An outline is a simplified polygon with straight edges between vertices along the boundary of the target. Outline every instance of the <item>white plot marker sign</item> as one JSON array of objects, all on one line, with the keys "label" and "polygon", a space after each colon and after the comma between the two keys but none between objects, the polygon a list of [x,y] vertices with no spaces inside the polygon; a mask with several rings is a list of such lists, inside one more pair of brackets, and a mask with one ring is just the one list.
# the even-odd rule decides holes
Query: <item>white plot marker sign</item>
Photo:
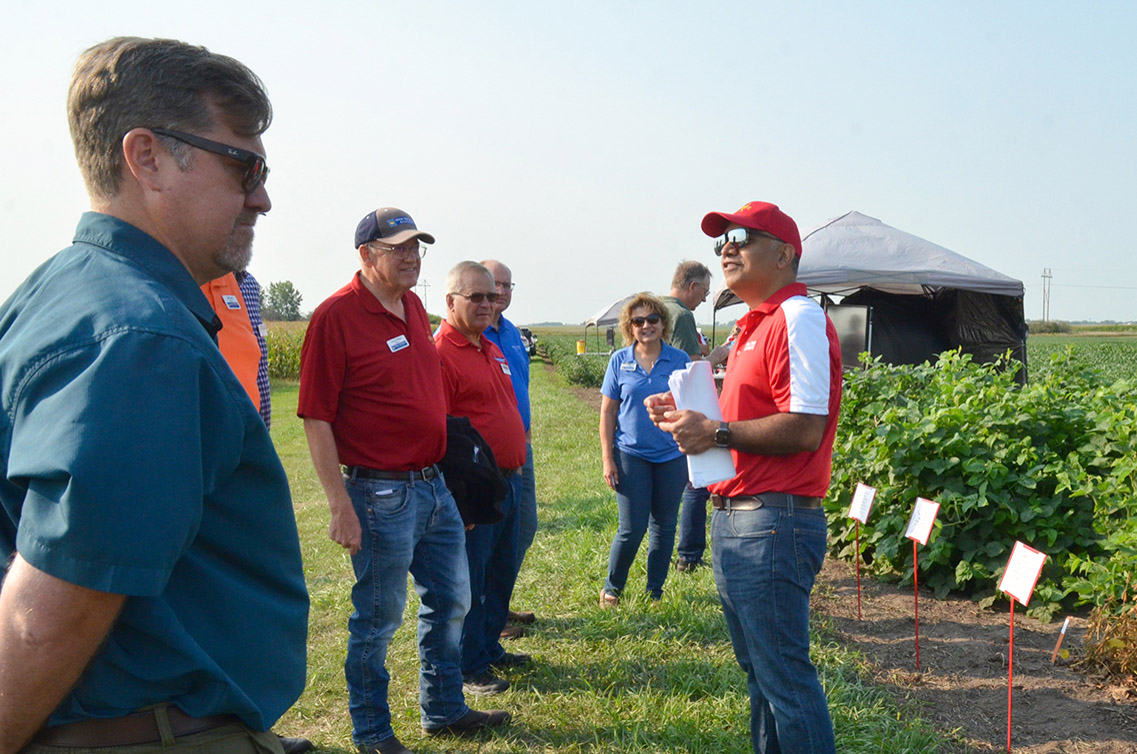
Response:
[{"label": "white plot marker sign", "polygon": [[1014,609],[1015,601],[1027,606],[1045,562],[1047,555],[1020,542],[1016,541],[998,588],[1012,598],[1010,602],[1010,629],[1008,658],[1007,733],[1007,751],[1011,752],[1011,738],[1014,648]]},{"label": "white plot marker sign", "polygon": [[940,506],[940,504],[924,498],[917,498],[905,536],[926,546]]},{"label": "white plot marker sign", "polygon": [[863,524],[867,522],[876,494],[876,489],[862,483],[858,483],[855,490],[849,512],[848,517],[852,518]]}]

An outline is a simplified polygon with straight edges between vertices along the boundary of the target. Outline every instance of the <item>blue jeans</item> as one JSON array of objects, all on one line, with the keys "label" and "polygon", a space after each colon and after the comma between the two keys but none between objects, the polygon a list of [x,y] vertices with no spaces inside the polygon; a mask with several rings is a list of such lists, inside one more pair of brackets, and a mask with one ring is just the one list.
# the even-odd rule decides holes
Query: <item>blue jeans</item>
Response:
[{"label": "blue jeans", "polygon": [[519,554],[518,561],[519,567],[534,539],[538,526],[538,520],[532,443],[527,443],[527,451],[526,460],[521,472],[521,486],[519,516]]},{"label": "blue jeans", "polygon": [[470,576],[469,583],[470,608],[461,631],[461,670],[464,677],[475,676],[487,670],[492,663],[502,658],[506,652],[499,642],[501,632],[507,623],[509,603],[518,572],[519,503],[521,491],[521,475],[516,473],[507,478],[508,492],[502,506],[504,519],[496,524],[478,525],[465,533],[465,554]]},{"label": "blue jeans", "polygon": [[795,509],[769,506],[754,511],[714,512],[712,522],[713,563],[716,583],[737,661],[747,676],[751,705],[751,736],[755,754],[777,754],[782,751],[833,754],[836,745],[826,699],[809,655],[809,595],[825,554],[826,521],[823,509]]},{"label": "blue jeans", "polygon": [[682,456],[662,463],[650,462],[616,448],[615,452],[618,475],[616,492],[619,515],[618,527],[610,549],[608,573],[604,590],[618,596],[626,586],[629,571],[645,534],[649,532],[646,590],[652,598],[659,599],[670,567],[681,495],[688,476],[686,459]]},{"label": "blue jeans", "polygon": [[362,548],[351,558],[357,581],[352,590],[353,613],[349,619],[349,636],[345,668],[355,744],[372,747],[393,735],[387,698],[389,677],[385,664],[388,645],[401,622],[406,601],[407,572],[411,573],[421,604],[418,613],[419,678],[421,718],[423,728],[439,728],[459,720],[469,711],[463,697],[459,650],[463,619],[469,607],[469,576],[463,551],[464,529],[454,501],[441,475],[432,480],[412,482],[345,478],[344,483],[362,527]]},{"label": "blue jeans", "polygon": [[682,507],[679,520],[679,531],[677,549],[678,556],[688,562],[702,562],[706,546],[706,508],[710,494],[706,487],[696,488],[687,483],[682,498]]}]

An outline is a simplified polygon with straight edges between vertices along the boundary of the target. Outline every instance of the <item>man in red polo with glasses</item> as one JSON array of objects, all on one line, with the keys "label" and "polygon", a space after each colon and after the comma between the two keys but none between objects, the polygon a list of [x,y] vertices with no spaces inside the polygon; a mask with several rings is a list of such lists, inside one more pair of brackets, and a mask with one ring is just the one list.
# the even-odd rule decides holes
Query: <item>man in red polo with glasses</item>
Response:
[{"label": "man in red polo with glasses", "polygon": [[670,394],[651,395],[646,402],[655,422],[673,435],[683,453],[698,454],[716,446],[731,449],[738,475],[710,487],[714,512],[712,535],[715,579],[738,663],[747,674],[751,700],[751,736],[755,753],[792,752],[832,754],[836,747],[827,703],[809,655],[809,595],[826,551],[826,520],[821,501],[828,489],[841,390],[841,352],[833,325],[796,278],[802,247],[797,224],[774,204],[752,201],[734,213],[710,213],[702,220],[702,231],[713,237],[727,286],[751,308],[739,321],[740,332],[732,348],[720,400],[724,421],[718,423],[695,411],[676,411]]},{"label": "man in red polo with glasses", "polygon": [[446,282],[447,317],[434,338],[443,363],[443,392],[446,410],[451,415],[468,417],[474,428],[484,437],[509,484],[502,506],[503,519],[496,524],[478,525],[466,532],[465,549],[470,575],[471,606],[462,631],[462,673],[466,692],[482,695],[497,694],[509,688],[509,683],[493,674],[492,668],[525,665],[530,659],[526,654],[505,652],[499,640],[508,618],[508,607],[518,572],[521,483],[520,471],[527,457],[525,430],[511,382],[511,367],[503,352],[483,334],[494,318],[499,294],[493,276],[485,266],[472,261],[462,261],[449,272]]},{"label": "man in red polo with glasses", "polygon": [[434,243],[433,235],[418,230],[410,215],[397,208],[382,208],[367,214],[359,223],[354,237],[361,268],[351,282],[320,305],[313,313],[302,350],[298,415],[302,417],[313,463],[331,509],[329,536],[350,552],[356,578],[345,668],[354,741],[362,754],[409,754],[393,733],[388,700],[387,646],[403,618],[408,570],[419,594],[420,716],[423,730],[431,735],[463,734],[509,721],[506,711],[473,711],[465,704],[460,666],[460,642],[464,617],[469,607],[469,579],[464,550],[464,527],[454,500],[438,468],[446,448],[446,418],[441,365],[425,309],[414,292],[426,243]]}]

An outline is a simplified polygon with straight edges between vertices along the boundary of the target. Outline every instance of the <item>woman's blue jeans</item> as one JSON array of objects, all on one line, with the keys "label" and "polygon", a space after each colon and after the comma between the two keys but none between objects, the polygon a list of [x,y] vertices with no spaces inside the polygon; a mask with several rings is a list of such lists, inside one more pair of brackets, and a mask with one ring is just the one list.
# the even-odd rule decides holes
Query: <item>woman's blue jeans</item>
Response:
[{"label": "woman's blue jeans", "polygon": [[752,744],[755,753],[806,752],[813,754],[833,754],[835,749],[833,729],[825,696],[809,654],[809,595],[824,558],[826,542],[826,521],[823,509],[798,509],[768,506],[752,511],[714,511],[712,522],[713,559],[715,579],[737,661],[746,674],[750,694]]},{"label": "woman's blue jeans", "polygon": [[626,586],[629,571],[645,534],[649,534],[646,590],[652,598],[659,599],[670,567],[681,496],[687,481],[687,464],[684,456],[660,463],[647,461],[617,448],[615,452],[618,474],[616,489],[619,518],[618,528],[610,549],[608,573],[604,590],[618,596]]},{"label": "woman's blue jeans", "polygon": [[438,729],[461,719],[469,710],[464,700],[460,667],[460,641],[464,617],[469,608],[470,590],[462,520],[441,474],[430,481],[411,482],[346,478],[344,483],[362,527],[362,547],[352,558],[356,581],[351,593],[354,610],[349,619],[349,636],[345,669],[355,744],[372,747],[393,735],[388,700],[389,675],[385,666],[388,645],[401,622],[406,601],[407,573],[411,574],[421,603],[418,613],[419,682],[421,723],[424,728]]}]

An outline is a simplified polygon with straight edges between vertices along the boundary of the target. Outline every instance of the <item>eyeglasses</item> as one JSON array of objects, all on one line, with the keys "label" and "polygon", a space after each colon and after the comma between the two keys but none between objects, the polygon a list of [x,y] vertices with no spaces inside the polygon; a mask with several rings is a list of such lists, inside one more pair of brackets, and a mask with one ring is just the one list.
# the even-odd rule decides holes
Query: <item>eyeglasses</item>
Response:
[{"label": "eyeglasses", "polygon": [[252,193],[259,186],[266,181],[269,170],[264,156],[251,151],[235,147],[184,132],[161,128],[150,128],[152,132],[159,135],[169,137],[200,149],[233,159],[244,164],[245,170],[242,182],[242,187],[246,194]]},{"label": "eyeglasses", "polygon": [[659,323],[661,320],[661,316],[657,313],[653,313],[645,316],[639,316],[630,318],[631,324],[635,327],[643,327],[646,323],[654,325]]},{"label": "eyeglasses", "polygon": [[515,287],[514,283],[495,282],[495,286],[500,289],[512,291]]},{"label": "eyeglasses", "polygon": [[413,243],[394,246],[375,241],[371,241],[367,245],[372,248],[379,247],[380,250],[386,254],[396,255],[405,259],[416,256],[420,258],[424,257],[427,250],[427,246],[421,245],[417,240]]},{"label": "eyeglasses", "polygon": [[460,296],[475,304],[480,304],[484,301],[494,304],[501,298],[501,294],[495,293],[489,293],[477,292],[469,294],[455,292],[450,295]]},{"label": "eyeglasses", "polygon": [[714,252],[716,256],[721,256],[722,252],[726,245],[733,244],[738,248],[744,247],[750,243],[756,238],[766,238],[777,241],[781,244],[782,241],[774,236],[763,232],[745,228],[736,228],[728,231],[724,234],[715,238],[714,245]]}]

